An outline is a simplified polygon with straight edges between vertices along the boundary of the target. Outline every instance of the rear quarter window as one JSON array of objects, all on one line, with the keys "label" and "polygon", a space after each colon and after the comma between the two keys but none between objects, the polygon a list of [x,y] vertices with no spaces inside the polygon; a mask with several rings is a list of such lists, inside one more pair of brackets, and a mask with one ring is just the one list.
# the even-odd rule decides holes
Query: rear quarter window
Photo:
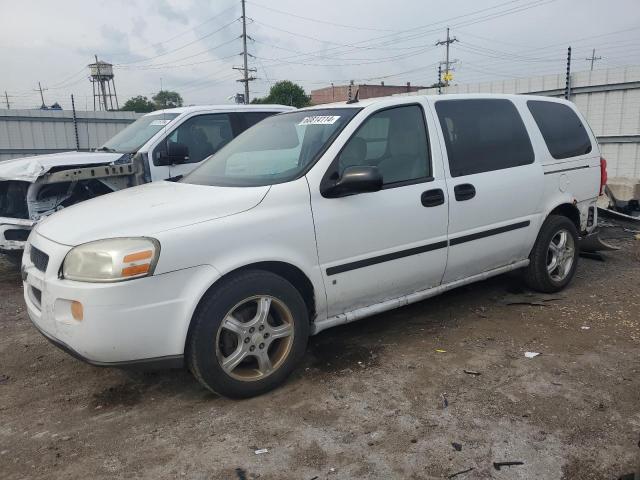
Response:
[{"label": "rear quarter window", "polygon": [[591,142],[586,130],[580,119],[570,107],[561,103],[531,100],[526,103],[542,135],[551,154],[554,159],[563,159],[587,154],[592,151]]},{"label": "rear quarter window", "polygon": [[533,163],[535,158],[529,135],[517,109],[511,101],[506,99],[466,99],[437,101],[435,106],[445,140],[451,177],[456,177],[516,167]]}]

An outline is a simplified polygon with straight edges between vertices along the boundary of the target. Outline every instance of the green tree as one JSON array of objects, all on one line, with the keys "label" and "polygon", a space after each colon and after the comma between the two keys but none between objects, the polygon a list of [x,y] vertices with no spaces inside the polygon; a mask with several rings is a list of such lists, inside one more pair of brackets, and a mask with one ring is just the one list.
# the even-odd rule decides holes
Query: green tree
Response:
[{"label": "green tree", "polygon": [[183,106],[183,100],[180,94],[174,91],[162,90],[152,97],[155,104],[158,109],[172,108],[179,107]]},{"label": "green tree", "polygon": [[290,81],[284,80],[274,84],[271,88],[268,96],[261,98],[254,98],[250,103],[259,104],[279,104],[293,106],[297,108],[308,106],[310,103],[310,97],[307,95],[302,87]]},{"label": "green tree", "polygon": [[139,113],[147,113],[155,110],[156,108],[155,104],[149,100],[146,96],[138,95],[127,100],[123,106],[120,110],[125,111],[131,111]]}]

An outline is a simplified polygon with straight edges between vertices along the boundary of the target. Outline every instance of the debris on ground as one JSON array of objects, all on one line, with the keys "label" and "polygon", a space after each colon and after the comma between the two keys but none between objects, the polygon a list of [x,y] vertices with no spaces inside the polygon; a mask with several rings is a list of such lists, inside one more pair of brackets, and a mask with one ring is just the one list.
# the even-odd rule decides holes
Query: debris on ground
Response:
[{"label": "debris on ground", "polygon": [[4,384],[8,382],[10,378],[9,376],[4,374],[0,374],[0,384]]},{"label": "debris on ground", "polygon": [[236,468],[235,471],[238,480],[247,480],[247,476],[245,470],[244,470],[241,468]]},{"label": "debris on ground", "polygon": [[446,353],[446,350],[442,349],[436,349],[435,351],[438,353]]},{"label": "debris on ground", "polygon": [[474,470],[474,466],[470,468],[454,473],[448,476],[448,479],[451,479],[463,474],[468,473]]},{"label": "debris on ground", "polygon": [[589,330],[590,328],[590,326],[582,326],[581,329],[584,330]]},{"label": "debris on ground", "polygon": [[267,448],[264,448],[260,449],[256,449],[254,453],[257,455],[259,455],[268,453],[268,449]]},{"label": "debris on ground", "polygon": [[500,470],[502,467],[506,467],[524,465],[524,462],[520,461],[508,461],[504,462],[493,462],[493,465],[496,470]]},{"label": "debris on ground", "polygon": [[526,358],[534,358],[540,355],[540,353],[538,352],[525,352],[524,354]]},{"label": "debris on ground", "polygon": [[448,402],[447,395],[446,393],[442,393],[441,395],[443,408],[447,408],[449,404]]},{"label": "debris on ground", "polygon": [[580,253],[580,257],[599,261],[603,262],[606,260],[604,256],[601,253],[597,252],[581,251]]},{"label": "debris on ground", "polygon": [[502,305],[528,305],[547,306],[548,302],[565,299],[567,295],[561,294],[545,294],[529,292],[517,294],[511,293],[505,295],[497,301]]},{"label": "debris on ground", "polygon": [[481,373],[477,371],[465,369],[464,368],[463,372],[470,375],[477,376],[481,375]]},{"label": "debris on ground", "polygon": [[454,449],[459,452],[462,451],[462,444],[456,442],[452,442],[451,444]]}]

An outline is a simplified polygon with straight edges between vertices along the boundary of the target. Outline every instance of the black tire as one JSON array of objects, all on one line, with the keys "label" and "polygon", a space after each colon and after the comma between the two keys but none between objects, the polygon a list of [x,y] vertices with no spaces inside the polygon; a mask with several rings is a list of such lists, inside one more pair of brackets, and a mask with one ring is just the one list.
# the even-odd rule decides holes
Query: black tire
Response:
[{"label": "black tire", "polygon": [[[576,271],[579,255],[579,238],[577,229],[575,225],[569,218],[559,215],[550,215],[543,224],[540,230],[536,241],[529,257],[530,261],[529,265],[525,270],[524,279],[527,285],[532,289],[546,293],[552,293],[557,292],[565,288],[571,281]],[[573,243],[573,259],[570,267],[563,277],[554,279],[552,275],[548,270],[549,251],[552,240],[562,232],[567,232],[570,236]]]},{"label": "black tire", "polygon": [[[299,363],[305,353],[309,332],[309,318],[306,305],[299,291],[287,280],[271,272],[256,270],[249,270],[232,275],[207,292],[194,315],[186,348],[187,365],[194,376],[204,387],[220,395],[231,398],[246,398],[260,395],[281,385]],[[264,296],[276,301],[272,304],[279,307],[285,306],[292,319],[292,340],[280,339],[267,346],[265,352],[274,346],[279,348],[278,341],[287,341],[286,353],[281,354],[278,367],[263,378],[245,380],[236,378],[233,371],[229,374],[222,366],[218,354],[224,343],[221,336],[223,320],[233,309],[257,296]],[[238,335],[233,349],[242,347],[240,340],[244,338],[249,345],[256,347],[253,337],[249,340],[249,333]],[[238,367],[255,360],[257,366],[257,357],[247,356]],[[271,321],[276,313],[272,313],[269,309]],[[232,334],[225,330],[227,336]]]}]

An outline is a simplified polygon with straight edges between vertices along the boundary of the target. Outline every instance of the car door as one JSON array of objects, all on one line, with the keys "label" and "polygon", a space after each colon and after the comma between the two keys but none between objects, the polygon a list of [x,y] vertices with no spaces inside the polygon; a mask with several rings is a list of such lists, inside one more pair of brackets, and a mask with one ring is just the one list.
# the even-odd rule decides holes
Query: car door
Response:
[{"label": "car door", "polygon": [[535,236],[543,189],[543,174],[541,166],[535,159],[534,150],[525,125],[515,104],[507,98],[478,98],[468,99],[435,100],[435,110],[441,129],[441,141],[446,151],[447,186],[450,201],[449,212],[449,255],[443,284],[474,275],[527,258],[531,241]]},{"label": "car door", "polygon": [[[238,134],[234,129],[235,123],[230,113],[217,113],[192,116],[187,119],[170,132],[154,149],[152,157],[154,165],[152,172],[152,181],[167,179],[178,179],[190,172],[201,162],[224,146]],[[188,150],[188,156],[185,161],[171,165],[160,165],[159,159],[162,154],[167,152],[170,143],[177,143],[186,146]]]},{"label": "car door", "polygon": [[324,175],[323,182],[334,182],[340,178],[345,168],[352,166],[377,166],[383,178],[383,187],[380,191],[352,195],[339,198],[324,198],[317,177],[309,176],[311,195],[311,202],[316,233],[319,264],[325,281],[329,317],[439,285],[445,268],[447,252],[446,236],[448,209],[445,182],[442,171],[439,149],[431,149],[422,105],[415,103],[374,111],[363,121],[343,146]]}]

